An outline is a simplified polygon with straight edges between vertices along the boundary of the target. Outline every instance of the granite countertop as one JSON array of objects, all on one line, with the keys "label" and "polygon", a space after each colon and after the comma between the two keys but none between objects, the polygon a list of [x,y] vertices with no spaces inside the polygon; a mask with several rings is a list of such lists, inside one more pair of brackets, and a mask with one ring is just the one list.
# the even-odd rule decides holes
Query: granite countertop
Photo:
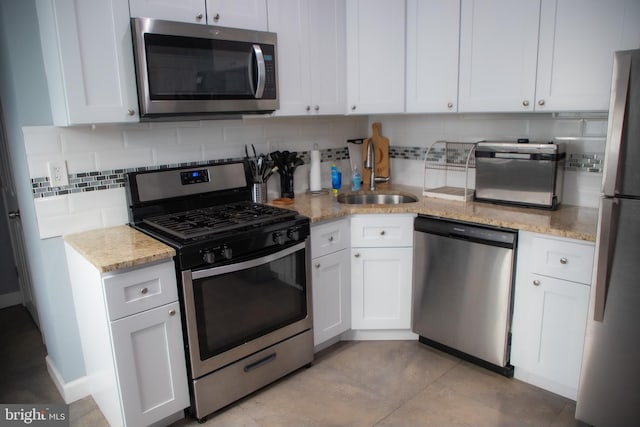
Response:
[{"label": "granite countertop", "polygon": [[119,270],[171,258],[176,255],[174,249],[126,225],[100,229],[66,235],[63,240],[89,261],[102,273]]},{"label": "granite countertop", "polygon": [[337,218],[348,215],[358,214],[408,213],[423,214],[476,223],[534,232],[587,241],[595,241],[598,213],[598,209],[566,205],[562,205],[555,211],[540,209],[513,207],[488,203],[454,201],[422,196],[422,188],[391,184],[378,184],[377,192],[391,191],[418,196],[418,202],[394,205],[352,205],[340,204],[331,193],[317,195],[308,193],[296,193],[293,205],[279,206],[295,210],[311,219],[311,223]]},{"label": "granite countertop", "polygon": [[[417,196],[419,202],[394,205],[352,205],[340,204],[331,193],[316,195],[308,193],[297,194],[292,205],[279,206],[294,210],[310,218],[312,223],[358,214],[408,213],[429,215],[470,222],[541,233],[587,241],[595,241],[598,209],[564,205],[553,211],[496,205],[488,203],[452,201],[421,196],[422,192],[421,188],[390,184],[382,184],[377,187],[379,192],[391,191]],[[171,258],[176,254],[174,249],[126,225],[64,235],[64,241],[80,253],[102,273],[115,271]]]}]

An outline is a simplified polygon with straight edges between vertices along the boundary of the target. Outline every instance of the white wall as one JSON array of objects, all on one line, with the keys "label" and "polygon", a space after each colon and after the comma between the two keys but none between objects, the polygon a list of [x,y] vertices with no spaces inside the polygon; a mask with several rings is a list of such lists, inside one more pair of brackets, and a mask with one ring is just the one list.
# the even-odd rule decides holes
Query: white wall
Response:
[{"label": "white wall", "polygon": [[76,321],[73,309],[71,292],[61,239],[40,240],[21,126],[29,125],[33,126],[51,123],[48,94],[41,53],[34,0],[1,0],[0,5],[0,91],[4,114],[8,145],[21,215],[21,219],[34,294],[41,330],[49,358],[56,366],[65,382],[84,376],[84,367]]}]

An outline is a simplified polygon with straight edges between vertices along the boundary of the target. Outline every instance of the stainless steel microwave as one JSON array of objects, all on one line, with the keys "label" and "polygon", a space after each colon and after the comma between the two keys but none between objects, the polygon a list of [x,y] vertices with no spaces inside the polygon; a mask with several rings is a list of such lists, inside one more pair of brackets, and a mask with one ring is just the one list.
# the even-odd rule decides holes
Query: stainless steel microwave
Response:
[{"label": "stainless steel microwave", "polygon": [[277,37],[274,33],[169,21],[147,18],[131,18],[138,95],[141,120],[147,120],[175,118],[190,119],[206,117],[216,114],[234,115],[257,113],[269,113],[279,108],[277,76]]}]

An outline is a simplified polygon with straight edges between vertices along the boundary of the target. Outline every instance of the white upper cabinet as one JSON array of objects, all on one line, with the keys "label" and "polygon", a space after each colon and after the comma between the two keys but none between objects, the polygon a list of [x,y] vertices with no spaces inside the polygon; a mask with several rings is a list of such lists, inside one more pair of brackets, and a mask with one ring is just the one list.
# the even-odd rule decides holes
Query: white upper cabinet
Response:
[{"label": "white upper cabinet", "polygon": [[131,17],[145,17],[175,21],[206,24],[206,9],[204,0],[183,0],[179,1],[171,0],[129,0],[130,10]]},{"label": "white upper cabinet", "polygon": [[267,15],[266,0],[134,0],[129,0],[131,17],[146,17],[167,20],[233,27],[265,31],[267,30]]},{"label": "white upper cabinet", "polygon": [[36,4],[44,64],[54,124],[58,126],[85,124],[139,121],[128,1],[125,0],[38,0]]},{"label": "white upper cabinet", "polygon": [[359,114],[397,113],[404,112],[405,90],[405,2],[396,0],[347,0],[347,105],[348,113]]},{"label": "white upper cabinet", "polygon": [[450,112],[457,112],[458,88],[459,28],[460,16],[460,0],[407,0],[407,18],[406,27],[407,35],[406,86],[406,111],[411,113]]},{"label": "white upper cabinet", "polygon": [[640,48],[640,2],[636,0],[542,0],[536,96],[536,111],[563,111],[597,110],[606,111],[609,107],[613,54],[617,50]]},{"label": "white upper cabinet", "polygon": [[269,30],[278,34],[278,68],[280,108],[275,115],[286,115],[345,114],[345,7],[344,0],[269,0],[268,5]]},{"label": "white upper cabinet", "polygon": [[458,112],[490,112],[533,111],[534,107],[540,2],[535,0],[462,0],[461,6],[459,99]]},{"label": "white upper cabinet", "polygon": [[207,23],[211,25],[218,25],[226,27],[233,27],[249,29],[261,31],[267,31],[267,0],[206,0]]}]

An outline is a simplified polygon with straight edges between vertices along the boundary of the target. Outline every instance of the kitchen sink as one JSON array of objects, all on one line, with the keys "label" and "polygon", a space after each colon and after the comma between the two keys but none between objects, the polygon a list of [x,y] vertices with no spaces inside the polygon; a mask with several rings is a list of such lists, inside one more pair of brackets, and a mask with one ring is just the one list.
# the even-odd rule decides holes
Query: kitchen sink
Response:
[{"label": "kitchen sink", "polygon": [[343,193],[338,195],[337,200],[339,203],[348,204],[396,204],[413,203],[418,201],[417,197],[409,194],[395,193],[377,193]]}]

